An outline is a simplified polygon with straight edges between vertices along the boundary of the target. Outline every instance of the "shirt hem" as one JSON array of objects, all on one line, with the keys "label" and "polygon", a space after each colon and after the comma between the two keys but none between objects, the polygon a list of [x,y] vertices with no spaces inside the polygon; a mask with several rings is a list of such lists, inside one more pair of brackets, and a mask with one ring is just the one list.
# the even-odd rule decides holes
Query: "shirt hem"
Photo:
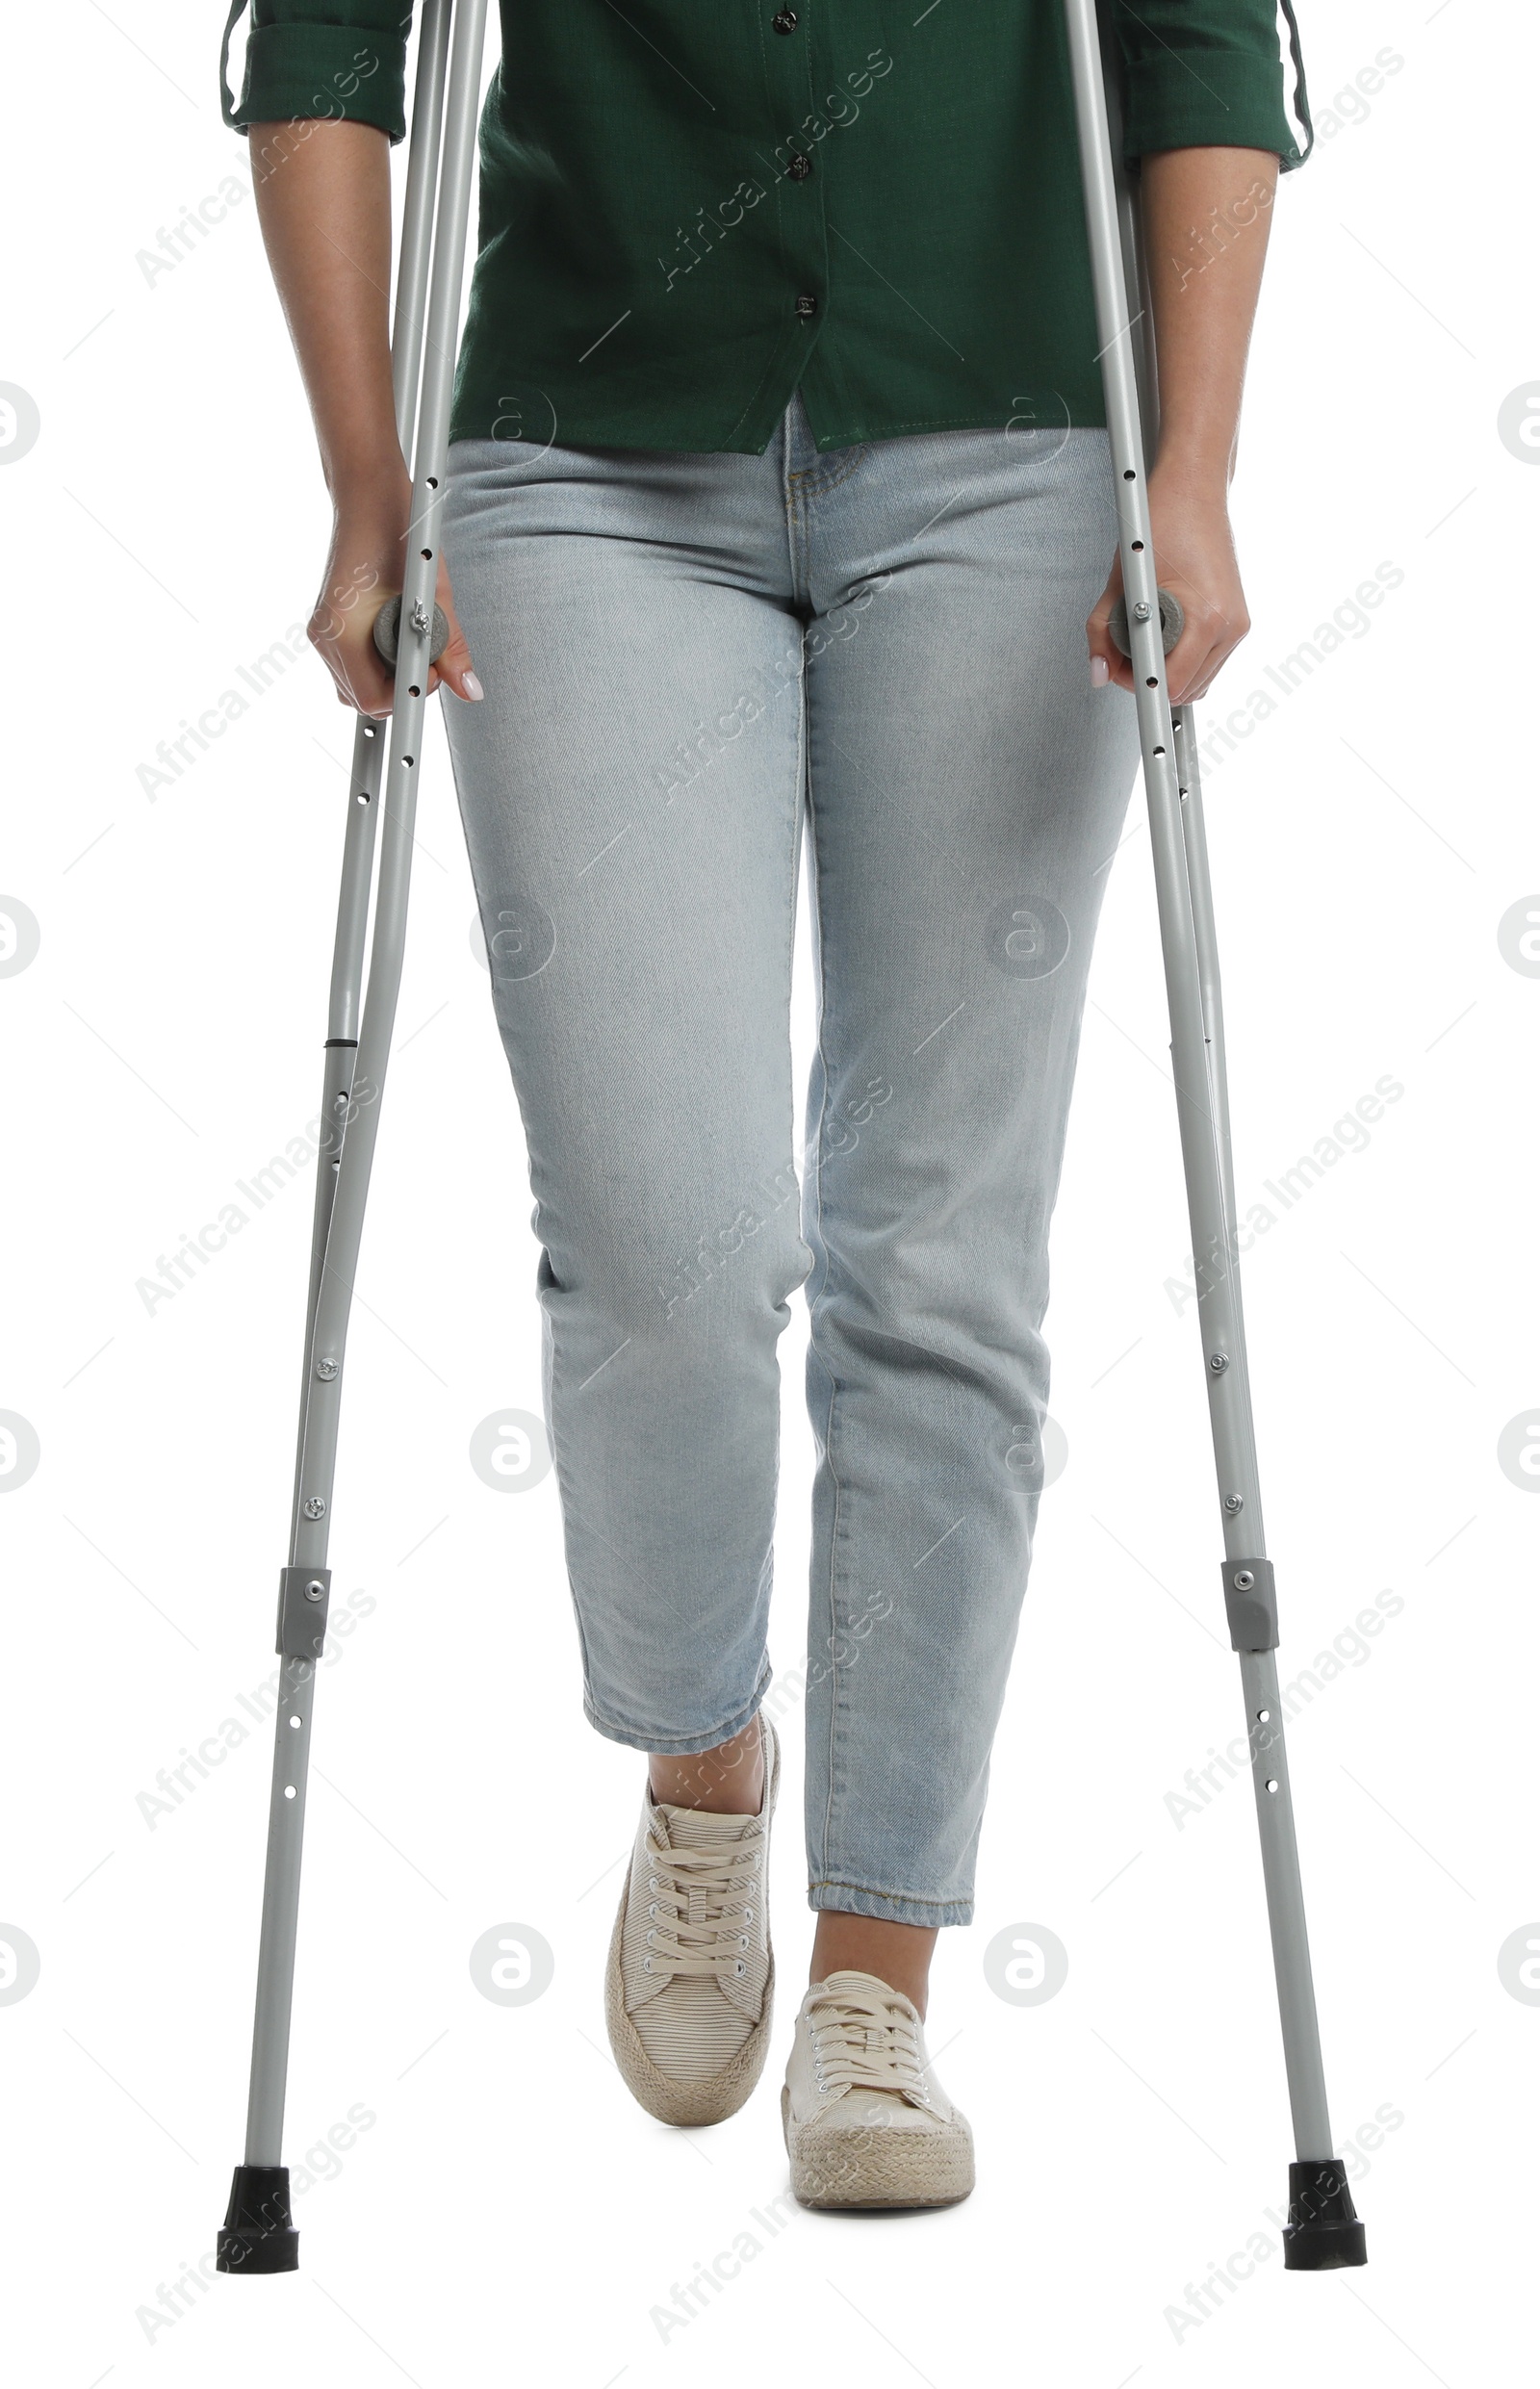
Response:
[{"label": "shirt hem", "polygon": [[[598,409],[577,413],[558,408],[561,436],[551,444],[564,448],[628,450],[684,454],[763,454],[785,409],[783,404],[765,437],[737,438],[742,419],[726,437],[705,437],[705,426],[684,427],[628,418],[623,425]],[[935,431],[1008,429],[1020,419],[1013,409],[979,407],[942,416],[890,420],[877,416],[813,433],[818,453]],[[449,443],[495,441],[491,425],[500,412],[499,405],[466,397],[452,411]],[[1083,401],[1071,405],[1063,424],[1031,426],[1038,429],[1106,428],[1105,408]],[[509,441],[510,449],[533,443]]]}]

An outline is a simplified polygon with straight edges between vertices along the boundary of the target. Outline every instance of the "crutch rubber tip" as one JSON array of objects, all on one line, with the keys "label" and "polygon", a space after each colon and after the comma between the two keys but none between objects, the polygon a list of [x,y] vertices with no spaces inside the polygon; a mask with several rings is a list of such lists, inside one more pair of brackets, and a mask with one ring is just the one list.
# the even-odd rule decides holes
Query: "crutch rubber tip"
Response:
[{"label": "crutch rubber tip", "polygon": [[1356,2217],[1343,2164],[1337,2159],[1291,2163],[1289,2221],[1282,2234],[1286,2270],[1326,2270],[1363,2266],[1367,2261],[1364,2225]]},{"label": "crutch rubber tip", "polygon": [[270,2273],[298,2270],[298,2234],[292,2222],[289,2170],[285,2167],[241,2166],[235,2170],[231,2197],[224,2226],[218,2235],[217,2270],[230,2273]]}]

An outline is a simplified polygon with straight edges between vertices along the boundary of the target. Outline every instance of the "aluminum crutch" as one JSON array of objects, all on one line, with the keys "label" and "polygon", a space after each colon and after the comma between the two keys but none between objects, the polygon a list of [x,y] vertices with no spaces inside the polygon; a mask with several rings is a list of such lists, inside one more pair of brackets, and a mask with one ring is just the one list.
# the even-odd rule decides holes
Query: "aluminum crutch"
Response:
[{"label": "aluminum crutch", "polygon": [[[244,2160],[238,2168],[216,2262],[223,2273],[268,2273],[298,2268],[288,2171],[281,2158],[307,1773],[317,1663],[323,1649],[330,1583],[327,1553],[346,1329],[403,957],[417,786],[434,639],[440,529],[470,191],[475,158],[486,0],[423,0],[392,349],[393,389],[402,454],[415,446],[412,510],[398,629],[394,707],[387,742],[383,724],[360,720],[356,729],[325,1045],[322,1150],[319,1159],[298,1443],[289,1556],[280,1578],[277,1650],[281,1658]],[[363,1020],[359,1003],[378,814],[384,813]]]},{"label": "aluminum crutch", "polygon": [[1332,2149],[1274,1655],[1278,1641],[1273,1570],[1266,1555],[1240,1288],[1236,1215],[1216,937],[1192,707],[1170,706],[1146,488],[1146,428],[1153,451],[1158,398],[1153,331],[1136,195],[1123,167],[1120,118],[1108,102],[1119,90],[1118,55],[1110,26],[1099,24],[1096,0],[1065,0],[1108,426],[1115,475],[1126,612],[1164,956],[1184,1169],[1200,1294],[1198,1309],[1223,1531],[1222,1581],[1232,1647],[1239,1654],[1296,2149],[1283,2244],[1287,2270],[1322,2270],[1365,2264],[1367,2251],[1342,2163]]}]

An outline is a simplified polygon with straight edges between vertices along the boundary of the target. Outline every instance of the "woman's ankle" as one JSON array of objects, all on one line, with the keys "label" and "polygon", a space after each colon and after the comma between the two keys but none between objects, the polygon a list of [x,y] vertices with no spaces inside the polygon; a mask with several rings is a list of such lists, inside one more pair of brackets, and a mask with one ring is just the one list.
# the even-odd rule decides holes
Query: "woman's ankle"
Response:
[{"label": "woman's ankle", "polygon": [[808,1981],[819,1983],[837,1970],[849,1969],[870,1974],[910,1998],[923,2018],[926,2013],[929,1969],[937,1937],[937,1928],[921,1928],[879,1918],[827,1910],[819,1912]]},{"label": "woman's ankle", "polygon": [[653,1802],[715,1813],[757,1815],[762,1808],[765,1777],[763,1737],[757,1712],[748,1725],[730,1740],[707,1751],[678,1757],[652,1755],[649,1760],[649,1787]]}]

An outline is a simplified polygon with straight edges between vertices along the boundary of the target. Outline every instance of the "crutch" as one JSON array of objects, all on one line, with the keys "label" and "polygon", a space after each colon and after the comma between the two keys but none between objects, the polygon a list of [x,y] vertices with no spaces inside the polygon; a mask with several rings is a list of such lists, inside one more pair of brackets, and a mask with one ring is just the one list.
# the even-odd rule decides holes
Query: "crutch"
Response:
[{"label": "crutch", "polygon": [[[382,724],[360,719],[355,735],[325,1045],[322,1146],[318,1170],[297,1456],[288,1564],[280,1572],[277,1650],[281,1657],[245,2146],[218,2245],[218,2270],[260,2274],[297,2269],[297,2238],[281,2153],[308,1760],[317,1663],[323,1649],[330,1583],[327,1554],[346,1327],[402,963],[416,800],[430,660],[444,641],[435,598],[449,417],[487,0],[423,0],[392,350],[394,401],[403,455],[415,446],[411,527],[396,631],[394,709],[387,742]],[[366,1003],[359,1007],[378,815],[384,813]]]},{"label": "crutch", "polygon": [[1223,1529],[1223,1592],[1233,1649],[1239,1654],[1295,2141],[1283,2260],[1288,2270],[1324,2270],[1366,2263],[1365,2239],[1330,2133],[1274,1655],[1278,1640],[1273,1571],[1265,1545],[1241,1297],[1219,967],[1193,708],[1169,705],[1164,652],[1179,633],[1180,610],[1157,585],[1146,490],[1145,425],[1153,449],[1158,400],[1153,332],[1137,198],[1122,164],[1118,57],[1110,23],[1098,23],[1097,0],[1065,0],[1108,425],[1116,481],[1127,629],[1120,643],[1131,655],[1165,964],[1184,1169],[1200,1294],[1198,1309]]}]

